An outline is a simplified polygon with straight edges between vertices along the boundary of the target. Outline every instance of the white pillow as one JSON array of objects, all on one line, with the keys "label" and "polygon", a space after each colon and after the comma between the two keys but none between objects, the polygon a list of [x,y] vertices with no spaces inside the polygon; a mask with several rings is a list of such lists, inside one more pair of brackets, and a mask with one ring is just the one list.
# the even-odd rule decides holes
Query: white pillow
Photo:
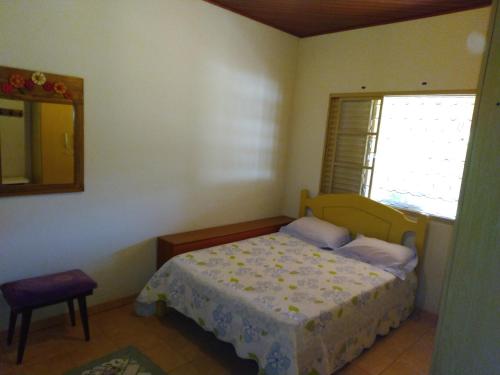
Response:
[{"label": "white pillow", "polygon": [[280,232],[286,233],[320,248],[336,249],[350,241],[349,231],[345,228],[337,226],[328,222],[321,220],[315,217],[302,217],[285,226],[280,229]]},{"label": "white pillow", "polygon": [[415,250],[405,246],[396,244],[373,238],[368,237],[358,234],[356,239],[337,250],[336,254],[342,255],[346,257],[353,258],[375,266],[393,274],[401,279],[405,279],[407,274],[415,269],[418,262],[418,258]]}]

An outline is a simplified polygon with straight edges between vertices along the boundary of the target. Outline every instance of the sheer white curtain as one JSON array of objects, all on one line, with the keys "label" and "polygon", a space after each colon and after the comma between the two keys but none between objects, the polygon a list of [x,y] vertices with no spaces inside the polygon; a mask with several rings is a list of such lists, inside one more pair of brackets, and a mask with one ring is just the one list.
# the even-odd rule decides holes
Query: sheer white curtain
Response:
[{"label": "sheer white curtain", "polygon": [[371,198],[381,202],[442,217],[455,218],[456,212],[475,98],[475,95],[436,95],[422,96],[384,96],[378,144],[371,193]]}]

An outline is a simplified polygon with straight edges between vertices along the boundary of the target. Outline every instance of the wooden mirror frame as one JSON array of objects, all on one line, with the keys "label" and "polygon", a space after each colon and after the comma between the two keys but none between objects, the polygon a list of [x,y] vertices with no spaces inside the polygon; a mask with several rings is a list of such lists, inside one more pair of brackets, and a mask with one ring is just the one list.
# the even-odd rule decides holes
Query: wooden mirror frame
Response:
[{"label": "wooden mirror frame", "polygon": [[[12,185],[2,184],[2,179],[0,178],[0,196],[43,194],[73,192],[84,191],[84,102],[83,79],[79,78],[48,73],[0,66],[0,98],[15,100],[64,104],[72,104],[74,109],[74,129],[73,140],[74,162],[74,182],[67,184],[20,184]],[[0,175],[1,177],[1,163],[0,165]]]}]

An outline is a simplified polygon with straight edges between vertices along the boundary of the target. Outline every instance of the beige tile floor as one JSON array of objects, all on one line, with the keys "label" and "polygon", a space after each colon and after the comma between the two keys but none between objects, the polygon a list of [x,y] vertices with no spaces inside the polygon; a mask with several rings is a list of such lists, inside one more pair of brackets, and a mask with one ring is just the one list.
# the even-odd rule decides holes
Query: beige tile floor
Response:
[{"label": "beige tile floor", "polygon": [[[23,365],[15,366],[16,344],[8,348],[3,341],[0,345],[0,375],[59,375],[73,368],[84,364],[125,346],[132,345],[139,349],[170,375],[220,375],[233,374],[238,375],[257,374],[258,369],[254,362],[237,357],[232,346],[218,340],[211,334],[204,331],[189,319],[173,311],[163,318],[154,317],[142,318],[134,316],[132,304],[97,314],[90,317],[91,331],[91,342],[84,342],[80,323],[75,327],[59,326],[32,332],[29,337]],[[375,345],[346,367],[335,375],[419,375],[428,374],[433,346],[436,321],[431,315],[416,312],[398,328],[386,336],[377,340]]]}]

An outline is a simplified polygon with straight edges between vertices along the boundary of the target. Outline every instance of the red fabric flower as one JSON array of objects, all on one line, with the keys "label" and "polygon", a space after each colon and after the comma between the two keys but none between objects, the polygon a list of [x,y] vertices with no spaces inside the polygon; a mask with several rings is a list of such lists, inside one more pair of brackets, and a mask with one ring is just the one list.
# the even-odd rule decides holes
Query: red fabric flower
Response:
[{"label": "red fabric flower", "polygon": [[26,80],[24,84],[25,89],[29,90],[29,91],[33,90],[35,85],[33,81],[31,80]]},{"label": "red fabric flower", "polygon": [[54,91],[59,94],[63,95],[67,90],[67,89],[64,83],[60,82],[56,82],[54,85]]},{"label": "red fabric flower", "polygon": [[54,90],[54,84],[51,82],[48,81],[43,84],[43,88],[45,91],[50,92]]},{"label": "red fabric flower", "polygon": [[9,83],[3,83],[1,87],[2,92],[9,94],[13,91],[14,87]]},{"label": "red fabric flower", "polygon": [[12,74],[10,77],[9,82],[13,87],[17,88],[21,88],[24,86],[25,82],[25,80],[23,76],[19,74]]},{"label": "red fabric flower", "polygon": [[63,94],[64,98],[71,100],[73,99],[73,95],[71,94],[72,93],[67,91]]}]

